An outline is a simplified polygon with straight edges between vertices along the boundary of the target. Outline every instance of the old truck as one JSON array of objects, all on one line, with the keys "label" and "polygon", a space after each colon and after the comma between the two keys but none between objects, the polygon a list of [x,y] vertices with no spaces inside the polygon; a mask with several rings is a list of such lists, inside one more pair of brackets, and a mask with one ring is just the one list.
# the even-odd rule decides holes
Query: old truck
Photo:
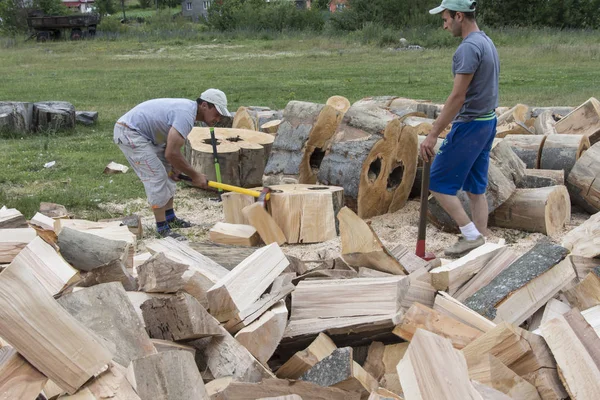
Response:
[{"label": "old truck", "polygon": [[63,38],[69,38],[72,40],[76,40],[88,37],[93,37],[96,32],[96,28],[100,21],[100,16],[97,14],[77,14],[62,16],[42,16],[33,14],[27,18],[28,26],[38,41],[42,41],[53,40]]}]

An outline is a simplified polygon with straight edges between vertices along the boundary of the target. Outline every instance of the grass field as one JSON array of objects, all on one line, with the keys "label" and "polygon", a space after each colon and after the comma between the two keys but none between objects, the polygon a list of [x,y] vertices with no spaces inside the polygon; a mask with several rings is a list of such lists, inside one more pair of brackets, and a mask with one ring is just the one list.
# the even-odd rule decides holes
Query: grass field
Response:
[{"label": "grass field", "polygon": [[[456,42],[451,47],[416,51],[396,51],[362,43],[357,37],[341,38],[304,35],[265,40],[232,38],[225,35],[208,35],[202,40],[194,42],[174,39],[153,43],[140,40],[104,40],[39,44],[0,39],[0,101],[32,101],[60,100],[71,102],[79,110],[94,110],[100,112],[99,123],[93,127],[78,127],[75,132],[57,135],[50,133],[26,137],[0,139],[2,166],[0,170],[0,205],[14,206],[30,218],[38,208],[40,201],[57,202],[86,218],[107,217],[96,205],[103,202],[143,197],[143,188],[133,173],[109,176],[101,174],[105,165],[113,161],[127,164],[120,151],[112,142],[112,129],[116,119],[137,104],[148,99],[162,97],[196,98],[207,87],[216,87],[226,91],[232,111],[240,106],[257,105],[281,109],[292,99],[324,103],[332,95],[344,95],[352,102],[366,96],[393,95],[443,102],[451,89],[450,63]],[[598,32],[568,36],[552,33],[545,37],[520,35],[511,43],[510,34],[498,32],[498,42],[502,67],[500,83],[501,105],[509,106],[520,103],[538,106],[561,105],[575,106],[600,93],[600,36]],[[53,168],[46,169],[42,166],[49,161],[57,161]]]}]

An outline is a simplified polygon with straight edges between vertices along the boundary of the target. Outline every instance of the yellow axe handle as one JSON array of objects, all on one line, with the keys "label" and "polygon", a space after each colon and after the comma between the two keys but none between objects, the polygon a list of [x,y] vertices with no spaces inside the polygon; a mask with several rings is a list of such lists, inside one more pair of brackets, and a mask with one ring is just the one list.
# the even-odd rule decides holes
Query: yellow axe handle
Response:
[{"label": "yellow axe handle", "polygon": [[[225,184],[212,181],[208,181],[208,186],[213,188],[220,189],[226,191],[236,192],[242,194],[249,195],[257,198],[260,196],[260,192],[258,191]],[[266,193],[265,200],[270,200],[270,193]]]}]

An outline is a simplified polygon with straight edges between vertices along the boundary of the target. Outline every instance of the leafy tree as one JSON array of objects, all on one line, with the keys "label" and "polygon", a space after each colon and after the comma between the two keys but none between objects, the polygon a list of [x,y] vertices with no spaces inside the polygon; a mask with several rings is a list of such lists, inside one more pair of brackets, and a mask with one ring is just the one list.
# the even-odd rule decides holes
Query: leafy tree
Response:
[{"label": "leafy tree", "polygon": [[154,4],[153,0],[139,0],[139,4],[140,8],[144,9],[151,8],[152,8],[153,4]]},{"label": "leafy tree", "polygon": [[97,10],[97,12],[101,15],[106,15],[115,14],[117,11],[117,5],[115,1],[116,0],[96,0],[95,3]]}]

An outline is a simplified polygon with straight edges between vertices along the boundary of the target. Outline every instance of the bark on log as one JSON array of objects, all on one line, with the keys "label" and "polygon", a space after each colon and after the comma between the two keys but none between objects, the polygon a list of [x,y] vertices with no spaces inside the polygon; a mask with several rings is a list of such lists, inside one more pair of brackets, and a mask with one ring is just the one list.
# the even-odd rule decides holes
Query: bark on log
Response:
[{"label": "bark on log", "polygon": [[283,119],[274,142],[272,152],[264,172],[263,183],[268,186],[289,183],[316,184],[317,176],[326,151],[337,128],[344,114],[332,106],[306,102],[290,101],[283,112]]},{"label": "bark on log", "polygon": [[34,130],[33,121],[33,104],[24,102],[0,102],[0,132],[7,132],[25,134],[29,133]]},{"label": "bark on log", "polygon": [[561,185],[565,185],[565,178],[563,170],[530,169],[526,170],[522,181],[516,186],[520,189],[530,189]]},{"label": "bark on log", "polygon": [[70,103],[62,101],[53,101],[51,102],[42,102],[34,103],[33,112],[33,121],[36,131],[46,131],[51,130],[55,131],[69,129],[74,129],[76,118],[75,107]]},{"label": "bark on log", "polygon": [[600,140],[600,103],[596,98],[592,97],[556,123],[556,131],[560,134],[571,134],[588,136],[591,146]]},{"label": "bark on log", "polygon": [[564,170],[564,175],[566,181],[570,172],[579,158],[589,149],[590,145],[589,139],[585,136],[581,135],[551,135],[546,137],[541,154],[539,168],[551,170]]},{"label": "bark on log", "polygon": [[[542,154],[542,149],[547,137],[542,135],[511,135],[506,136],[504,139],[510,146],[517,156],[526,164],[526,168],[533,169],[540,169],[540,161]],[[553,168],[549,168],[543,167],[546,169],[555,169]]]},{"label": "bark on log", "polygon": [[575,164],[568,177],[568,181],[567,186],[572,197],[573,202],[581,206],[587,211],[592,214],[600,211],[600,144],[591,146]]},{"label": "bark on log", "polygon": [[332,144],[324,158],[319,175],[319,181],[324,184],[344,187],[345,203],[362,218],[366,218],[398,210],[404,206],[412,187],[416,171],[418,147],[417,134],[413,128],[400,122],[392,113],[377,107],[353,107],[348,110],[337,131]]},{"label": "bark on log", "polygon": [[[217,142],[217,151],[221,174],[222,182],[236,186],[249,187],[260,186],[264,169],[269,156],[274,139],[272,135],[245,129],[215,128],[215,138]],[[216,176],[211,138],[209,128],[194,128],[189,135],[185,148],[185,157],[197,171],[206,175],[209,180],[216,181]]]},{"label": "bark on log", "polygon": [[571,205],[569,195],[566,187],[561,185],[534,189],[517,189],[510,198],[490,215],[490,225],[506,228],[542,233],[548,236],[556,236],[570,220],[571,214]]},{"label": "bark on log", "polygon": [[[522,181],[525,171],[525,165],[516,155],[512,150],[507,142],[502,140],[495,142],[490,154],[490,163],[488,173],[488,184],[486,192],[489,213],[491,213],[511,197],[516,189],[516,184]],[[448,232],[458,232],[458,227],[452,218],[446,213],[433,196],[430,196],[429,201],[428,213],[429,221],[434,224],[438,228]],[[464,191],[460,190],[457,195],[468,215],[470,215],[470,210],[468,196]]]},{"label": "bark on log", "polygon": [[276,110],[272,110],[267,107],[252,106],[246,107],[241,106],[236,112],[232,124],[232,128],[237,129],[244,129],[258,131],[262,125],[273,120],[282,119],[283,114],[282,111]]}]

